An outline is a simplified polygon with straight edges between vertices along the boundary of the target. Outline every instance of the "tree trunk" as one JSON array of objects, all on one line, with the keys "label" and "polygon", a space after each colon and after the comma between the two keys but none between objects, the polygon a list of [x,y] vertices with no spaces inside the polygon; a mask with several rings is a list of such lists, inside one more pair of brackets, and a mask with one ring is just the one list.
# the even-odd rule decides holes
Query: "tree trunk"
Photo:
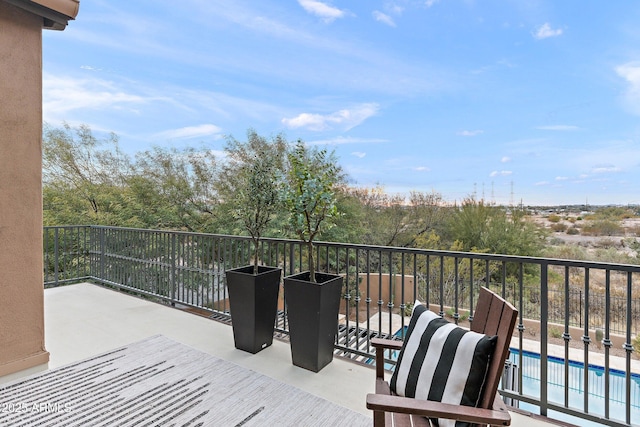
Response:
[{"label": "tree trunk", "polygon": [[315,265],[313,252],[314,246],[311,240],[307,242],[308,252],[308,258],[309,262],[307,263],[309,264],[310,280],[311,282],[316,283],[315,270]]}]

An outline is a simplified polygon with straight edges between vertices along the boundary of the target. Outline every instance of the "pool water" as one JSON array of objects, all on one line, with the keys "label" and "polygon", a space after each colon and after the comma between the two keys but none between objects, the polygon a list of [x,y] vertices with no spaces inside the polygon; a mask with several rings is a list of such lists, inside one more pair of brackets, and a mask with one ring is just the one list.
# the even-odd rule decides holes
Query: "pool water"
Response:
[{"label": "pool water", "polygon": [[[583,363],[572,361],[565,362],[562,358],[548,356],[547,385],[548,401],[563,406],[565,393],[565,366],[569,365],[568,386],[569,393],[568,406],[579,410],[583,408],[585,397],[584,382],[585,368]],[[588,393],[588,406],[590,414],[604,416],[605,408],[605,368],[595,365],[588,365],[587,370],[589,388]],[[624,422],[626,411],[625,405],[626,399],[626,380],[624,371],[609,369],[609,412],[610,418]],[[540,397],[540,355],[532,352],[522,351],[522,394]],[[640,375],[631,373],[631,424],[640,423]],[[558,419],[563,419],[583,426],[590,425],[596,426],[601,424],[588,422],[560,413],[554,412],[551,417]],[[510,361],[517,365],[519,361],[519,353],[517,349],[511,349]],[[536,406],[520,402],[519,407],[532,412],[539,411]]]}]

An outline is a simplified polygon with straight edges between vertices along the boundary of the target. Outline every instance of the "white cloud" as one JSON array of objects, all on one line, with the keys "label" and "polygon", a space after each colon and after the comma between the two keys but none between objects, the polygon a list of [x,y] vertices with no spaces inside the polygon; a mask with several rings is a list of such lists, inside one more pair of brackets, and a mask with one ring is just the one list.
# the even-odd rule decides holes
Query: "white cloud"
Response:
[{"label": "white cloud", "polygon": [[533,184],[536,186],[545,186],[551,184],[547,181],[540,181]]},{"label": "white cloud", "polygon": [[291,119],[283,118],[282,121],[283,124],[291,128],[297,128],[304,127],[313,130],[319,131],[324,130],[328,127],[326,123],[328,121],[327,117],[319,114],[301,113],[301,114]]},{"label": "white cloud", "polygon": [[283,118],[282,123],[288,127],[293,128],[304,128],[314,131],[321,131],[331,129],[337,127],[346,131],[356,127],[370,117],[375,115],[379,109],[378,104],[372,103],[365,103],[351,109],[345,109],[326,115],[310,113],[304,113],[292,118]]},{"label": "white cloud", "polygon": [[413,168],[413,170],[421,172],[426,172],[430,171],[430,168],[424,166],[421,166]]},{"label": "white cloud", "polygon": [[591,172],[596,174],[609,173],[614,173],[622,171],[617,167],[613,165],[599,165],[592,168]]},{"label": "white cloud", "polygon": [[352,152],[351,155],[352,155],[359,158],[363,158],[367,155],[365,154],[367,153],[361,152],[355,151],[357,152]]},{"label": "white cloud", "polygon": [[201,124],[203,125],[191,126],[164,131],[154,135],[158,138],[167,139],[188,139],[204,137],[214,135],[220,137],[222,129],[212,124]]},{"label": "white cloud", "polygon": [[298,3],[309,13],[321,17],[324,21],[328,23],[334,21],[335,19],[344,17],[346,14],[346,12],[337,8],[331,6],[319,1],[313,0],[298,0]]},{"label": "white cloud", "polygon": [[505,156],[501,158],[501,162],[503,163],[507,163],[511,161],[511,158],[507,156]]},{"label": "white cloud", "polygon": [[558,176],[554,179],[557,181],[565,181],[569,179],[568,177],[564,176]]},{"label": "white cloud", "polygon": [[178,133],[165,134],[164,138],[194,138],[214,135],[220,132],[219,128],[214,129],[212,123],[228,123],[240,116],[256,124],[266,120],[278,120],[286,114],[277,106],[213,91],[193,90],[178,86],[167,86],[153,87],[140,82],[116,78],[112,80],[100,79],[92,75],[85,77],[81,76],[55,75],[43,73],[43,120],[55,127],[65,121],[72,125],[87,124],[95,131],[114,132],[121,136],[136,142],[146,141],[154,143],[158,136],[163,137],[163,130],[169,129]]},{"label": "white cloud", "polygon": [[91,71],[102,71],[102,69],[87,65],[83,65],[79,67],[82,68],[80,69]]},{"label": "white cloud", "polygon": [[536,39],[543,39],[552,37],[556,37],[562,35],[563,31],[562,29],[552,29],[549,23],[545,23],[537,29],[535,33],[533,34]]},{"label": "white cloud", "polygon": [[98,79],[83,79],[54,76],[45,72],[43,76],[43,112],[45,121],[66,120],[69,112],[77,110],[96,110],[105,111],[110,109],[115,110],[124,110],[136,114],[140,105],[152,99],[126,92],[114,83],[109,81]]},{"label": "white cloud", "polygon": [[431,7],[440,1],[441,0],[426,0],[425,3],[426,7],[429,8]]},{"label": "white cloud", "polygon": [[485,132],[482,130],[464,130],[457,133],[460,136],[471,137],[479,135]]},{"label": "white cloud", "polygon": [[617,74],[623,78],[628,82],[629,86],[626,92],[626,100],[631,110],[636,114],[640,114],[640,62],[632,62],[617,67],[615,70]]},{"label": "white cloud", "polygon": [[393,18],[379,11],[376,10],[371,13],[376,21],[380,22],[392,27],[396,27],[396,23],[394,22]]},{"label": "white cloud", "polygon": [[538,126],[537,129],[541,130],[562,131],[574,131],[579,130],[581,129],[577,126],[569,125],[549,125],[545,126]]},{"label": "white cloud", "polygon": [[508,176],[512,175],[513,172],[511,171],[504,170],[502,171],[495,171],[491,172],[489,176],[491,177],[502,176]]},{"label": "white cloud", "polygon": [[386,2],[384,6],[384,9],[388,12],[393,14],[399,16],[403,13],[404,9],[404,7],[398,4]]}]

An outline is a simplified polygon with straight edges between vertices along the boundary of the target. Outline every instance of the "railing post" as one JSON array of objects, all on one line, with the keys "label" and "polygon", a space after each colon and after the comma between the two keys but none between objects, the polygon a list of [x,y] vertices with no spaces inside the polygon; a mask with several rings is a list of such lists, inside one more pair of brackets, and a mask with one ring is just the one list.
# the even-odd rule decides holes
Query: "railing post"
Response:
[{"label": "railing post", "polygon": [[[565,344],[565,359],[569,360],[569,343],[571,339],[570,330],[570,321],[569,317],[570,309],[570,267],[565,266],[564,289],[565,288],[564,308],[565,314],[564,331],[562,336]],[[564,374],[564,385],[569,385],[570,377],[569,365],[565,365]],[[570,399],[569,387],[564,387],[564,406],[569,407],[569,397]]]},{"label": "railing post", "polygon": [[54,280],[55,286],[58,286],[59,276],[59,229],[56,227],[54,230]]},{"label": "railing post", "polygon": [[172,307],[175,307],[176,291],[176,248],[176,234],[172,232],[171,237],[171,274],[170,278],[171,294],[171,301],[170,303]]},{"label": "railing post", "polygon": [[548,337],[548,305],[549,301],[548,294],[548,264],[544,261],[541,265],[541,286],[540,290],[541,294],[541,299],[540,303],[541,307],[540,318],[540,363],[541,367],[540,386],[540,415],[547,416],[548,406],[548,349],[547,345]]},{"label": "railing post", "polygon": [[582,290],[580,290],[579,293],[579,327],[582,328],[583,324],[583,320],[582,299]]},{"label": "railing post", "polygon": [[585,291],[584,298],[585,296],[584,313],[584,326],[582,339],[584,346],[584,364],[585,368],[583,374],[584,391],[583,396],[584,396],[583,403],[583,410],[588,413],[589,411],[589,372],[587,368],[589,360],[589,345],[591,342],[589,335],[589,328],[590,318],[589,314],[590,296],[590,272],[589,268],[586,268],[584,281]]},{"label": "railing post", "polygon": [[626,352],[625,369],[625,422],[630,425],[631,419],[631,358],[634,350],[631,339],[631,326],[633,314],[632,312],[633,308],[632,303],[632,287],[633,283],[632,278],[632,272],[627,272],[627,282],[626,291],[627,297],[626,324],[627,324],[625,341],[623,348]]},{"label": "railing post", "polygon": [[105,280],[105,262],[106,264],[105,257],[106,259],[105,250],[106,252],[105,245],[105,232],[106,232],[105,228],[100,228],[100,265],[99,269],[100,273],[100,280]]},{"label": "railing post", "polygon": [[[611,307],[610,294],[610,270],[606,270],[605,295],[605,313],[604,336],[602,343],[605,349],[605,359],[604,363],[605,373],[605,379],[604,402],[605,409],[604,414],[606,419],[610,417],[610,388],[611,384],[610,377],[610,348],[612,347],[612,343],[610,339],[610,311]],[[596,340],[598,339],[596,335]]]}]

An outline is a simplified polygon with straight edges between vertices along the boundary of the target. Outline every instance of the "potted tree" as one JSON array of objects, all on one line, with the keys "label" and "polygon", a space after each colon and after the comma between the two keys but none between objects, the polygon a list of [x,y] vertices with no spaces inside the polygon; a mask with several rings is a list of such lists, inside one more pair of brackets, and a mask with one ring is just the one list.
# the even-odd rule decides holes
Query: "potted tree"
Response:
[{"label": "potted tree", "polygon": [[329,219],[337,215],[335,187],[341,179],[341,172],[333,154],[327,154],[326,150],[309,149],[299,140],[294,148],[288,155],[287,185],[284,189],[284,199],[289,211],[290,226],[306,247],[309,270],[284,278],[284,288],[289,326],[292,360],[294,365],[317,372],[332,361],[337,327],[339,306],[343,280],[342,276],[316,272],[313,241],[321,231],[321,226],[331,226]]},{"label": "potted tree", "polygon": [[229,299],[235,347],[254,354],[271,345],[277,313],[278,298],[282,268],[260,265],[260,240],[267,226],[280,205],[279,178],[287,142],[279,135],[269,142],[253,130],[249,130],[247,142],[240,142],[230,137],[225,148],[227,160],[220,176],[219,190],[223,200],[229,208],[231,214],[251,236],[253,249],[253,265],[226,270],[226,282],[229,293]]}]

